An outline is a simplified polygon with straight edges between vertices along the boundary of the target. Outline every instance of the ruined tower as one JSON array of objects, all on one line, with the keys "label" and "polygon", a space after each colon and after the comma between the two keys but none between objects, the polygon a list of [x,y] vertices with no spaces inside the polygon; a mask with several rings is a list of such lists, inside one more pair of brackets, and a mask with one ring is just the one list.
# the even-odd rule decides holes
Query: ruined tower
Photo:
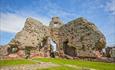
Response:
[{"label": "ruined tower", "polygon": [[60,28],[63,24],[63,23],[60,19],[59,17],[52,17],[52,19],[49,25],[49,27],[54,28]]},{"label": "ruined tower", "polygon": [[52,19],[49,25],[50,29],[50,32],[52,40],[56,43],[56,51],[59,53],[61,50],[61,43],[60,45],[61,41],[59,28],[64,25],[62,21],[61,21],[59,17],[52,17]]}]

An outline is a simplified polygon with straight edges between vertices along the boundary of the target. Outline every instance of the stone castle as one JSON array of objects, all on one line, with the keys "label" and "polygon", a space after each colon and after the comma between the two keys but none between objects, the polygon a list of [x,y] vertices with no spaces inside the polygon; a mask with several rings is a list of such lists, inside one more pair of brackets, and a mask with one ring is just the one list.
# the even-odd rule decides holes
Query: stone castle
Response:
[{"label": "stone castle", "polygon": [[[3,47],[0,47],[0,58],[24,58],[41,57],[53,57],[55,56],[61,58],[70,58],[85,57],[89,57],[93,58],[94,57],[96,58],[101,57],[101,52],[104,47],[105,47],[106,43],[105,37],[104,36],[98,29],[94,24],[88,21],[82,17],[71,21],[66,24],[65,24],[61,21],[59,17],[53,17],[49,25],[50,26],[46,26],[41,23],[41,22],[36,20],[32,18],[27,18],[23,29],[19,32],[16,34],[15,38],[11,40],[8,44]],[[51,42],[53,42],[56,46],[56,51],[53,51],[54,47]]]}]

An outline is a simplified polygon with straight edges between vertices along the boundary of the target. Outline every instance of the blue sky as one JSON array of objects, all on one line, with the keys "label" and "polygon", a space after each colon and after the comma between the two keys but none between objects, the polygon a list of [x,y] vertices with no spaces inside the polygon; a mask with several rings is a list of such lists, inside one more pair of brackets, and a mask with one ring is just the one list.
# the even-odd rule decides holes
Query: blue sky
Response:
[{"label": "blue sky", "polygon": [[59,16],[64,22],[65,23],[66,23],[74,19],[79,17],[83,17],[92,22],[98,27],[105,36],[107,41],[107,45],[111,45],[115,44],[115,0],[0,0],[0,45],[3,45],[9,43],[11,39],[15,37],[15,34],[21,30],[23,28],[24,24],[25,21],[27,17],[32,17],[40,21],[45,25],[48,25],[51,19],[51,17],[55,16]]}]

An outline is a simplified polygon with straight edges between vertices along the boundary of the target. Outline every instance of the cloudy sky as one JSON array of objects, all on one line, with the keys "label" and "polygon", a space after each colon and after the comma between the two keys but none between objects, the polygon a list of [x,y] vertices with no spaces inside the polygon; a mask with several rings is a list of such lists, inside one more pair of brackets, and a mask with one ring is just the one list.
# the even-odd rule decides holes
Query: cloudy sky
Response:
[{"label": "cloudy sky", "polygon": [[115,44],[115,0],[0,0],[0,45],[3,45],[8,43],[11,39],[15,37],[15,34],[21,30],[23,28],[24,24],[25,21],[27,17],[32,17],[42,22],[43,24],[48,25],[50,21],[52,16],[59,16],[64,22],[65,23],[79,17],[83,17],[92,22],[98,27],[105,36],[107,41],[107,45],[110,45]]}]

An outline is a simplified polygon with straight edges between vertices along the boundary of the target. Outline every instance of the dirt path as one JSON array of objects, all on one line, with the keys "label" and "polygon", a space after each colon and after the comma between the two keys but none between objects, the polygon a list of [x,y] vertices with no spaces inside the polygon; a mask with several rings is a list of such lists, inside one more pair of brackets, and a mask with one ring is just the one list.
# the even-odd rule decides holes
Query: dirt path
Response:
[{"label": "dirt path", "polygon": [[[36,60],[28,59],[31,61],[33,61],[37,63],[35,64],[26,64],[18,65],[8,66],[4,66],[0,67],[0,70],[36,70],[39,69],[37,70],[42,69],[46,69],[51,67],[55,67],[60,66],[62,65],[52,63],[50,62],[43,62]],[[84,67],[80,67],[75,65],[68,64],[64,64],[64,66],[71,67],[71,68],[75,68],[77,70],[96,70],[96,69]]]},{"label": "dirt path", "polygon": [[77,70],[96,70],[96,69],[84,67],[80,67],[75,65],[66,64],[63,66],[66,66],[74,68]]},{"label": "dirt path", "polygon": [[40,69],[43,68],[41,69],[45,68],[54,67],[59,66],[59,65],[48,62],[47,63],[45,62],[41,62],[36,64],[31,64],[21,65],[7,66],[0,67],[0,70],[33,70]]}]

